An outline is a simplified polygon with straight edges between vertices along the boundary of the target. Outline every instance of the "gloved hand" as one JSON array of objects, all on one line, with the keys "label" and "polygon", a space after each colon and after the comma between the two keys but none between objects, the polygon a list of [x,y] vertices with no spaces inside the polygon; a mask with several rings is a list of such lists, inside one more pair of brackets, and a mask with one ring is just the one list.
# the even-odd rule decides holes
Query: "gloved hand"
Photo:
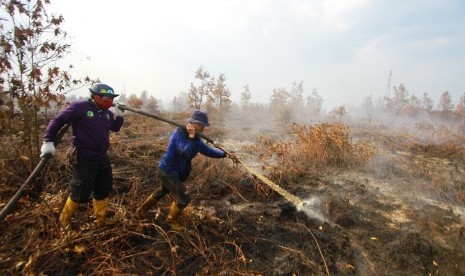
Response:
[{"label": "gloved hand", "polygon": [[55,153],[55,147],[53,142],[44,142],[41,148],[41,153],[40,157],[42,158],[46,155],[49,154],[54,155]]},{"label": "gloved hand", "polygon": [[235,153],[231,151],[230,151],[226,153],[226,157],[233,159],[237,159],[237,157]]},{"label": "gloved hand", "polygon": [[120,106],[124,106],[124,104],[116,103],[115,102],[114,114],[118,117],[123,117],[124,115],[124,110],[120,108]]},{"label": "gloved hand", "polygon": [[228,152],[226,152],[226,157],[231,159],[232,160],[234,164],[236,164],[240,161],[239,160],[237,156],[234,152],[230,151]]}]

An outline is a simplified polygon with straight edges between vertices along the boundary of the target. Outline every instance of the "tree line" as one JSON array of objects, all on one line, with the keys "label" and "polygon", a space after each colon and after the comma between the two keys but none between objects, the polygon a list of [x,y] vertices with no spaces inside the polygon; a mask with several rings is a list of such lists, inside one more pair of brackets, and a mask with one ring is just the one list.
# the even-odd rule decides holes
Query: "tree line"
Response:
[{"label": "tree line", "polygon": [[[69,92],[99,82],[98,78],[83,77],[77,78],[72,76],[73,65],[63,66],[61,61],[71,52],[67,34],[60,28],[65,18],[48,14],[45,6],[49,1],[36,0],[26,1],[16,1],[0,0],[0,132],[2,143],[0,155],[5,159],[13,159],[17,156],[23,156],[30,171],[38,161],[42,132],[47,120],[72,99],[65,97]],[[186,111],[186,109],[198,109],[207,111],[212,117],[221,121],[232,108],[239,108],[245,113],[255,111],[266,112],[278,124],[287,124],[305,117],[319,118],[324,115],[340,121],[347,113],[346,107],[341,105],[327,112],[323,108],[324,99],[316,88],[306,97],[303,81],[293,82],[290,90],[285,88],[274,88],[268,102],[257,108],[258,103],[251,103],[252,93],[250,84],[245,84],[240,92],[240,103],[236,104],[231,101],[231,92],[226,83],[226,74],[222,73],[217,76],[212,75],[202,65],[194,72],[194,79],[186,91],[172,98],[171,105],[174,111]],[[408,115],[413,116],[425,113],[465,117],[465,92],[456,105],[453,104],[450,93],[446,91],[442,94],[436,107],[432,98],[425,92],[420,98],[409,92],[403,83],[394,88],[393,96],[384,98],[375,106],[372,96],[367,97],[362,104],[369,116],[378,108],[397,115]],[[133,94],[128,97],[123,93],[118,100],[137,108],[141,108],[153,112],[159,112],[162,101],[150,95],[148,91],[142,91],[139,96]]]}]

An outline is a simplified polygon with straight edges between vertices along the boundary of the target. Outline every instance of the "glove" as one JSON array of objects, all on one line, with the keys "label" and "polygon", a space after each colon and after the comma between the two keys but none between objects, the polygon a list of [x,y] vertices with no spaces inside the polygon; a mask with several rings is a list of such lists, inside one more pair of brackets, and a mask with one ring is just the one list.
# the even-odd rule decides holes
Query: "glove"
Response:
[{"label": "glove", "polygon": [[41,148],[41,153],[40,157],[42,158],[48,154],[54,155],[55,151],[55,147],[53,142],[44,142]]},{"label": "glove", "polygon": [[233,159],[234,160],[238,160],[238,158],[234,152],[228,152],[227,154],[227,158]]},{"label": "glove", "polygon": [[230,151],[231,152],[224,152],[226,153],[226,157],[231,159],[233,162],[235,164],[239,163],[239,160],[237,156],[234,152]]},{"label": "glove", "polygon": [[124,104],[116,103],[115,106],[114,111],[113,111],[116,116],[119,117],[123,117],[124,115],[124,110],[120,108],[120,106],[124,106]]}]

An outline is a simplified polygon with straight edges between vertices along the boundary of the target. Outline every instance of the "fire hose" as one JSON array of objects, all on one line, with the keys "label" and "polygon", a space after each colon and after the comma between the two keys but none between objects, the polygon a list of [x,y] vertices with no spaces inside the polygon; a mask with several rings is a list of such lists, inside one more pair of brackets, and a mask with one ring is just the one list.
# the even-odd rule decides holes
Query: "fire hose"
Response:
[{"label": "fire hose", "polygon": [[[47,163],[51,156],[49,153],[43,157],[23,184],[8,203],[5,206],[0,213],[0,221],[2,221],[14,208],[26,189]],[[255,176],[274,190],[283,196],[288,200],[293,203],[296,208],[299,209],[303,203],[301,199],[285,190],[243,162],[235,156],[233,159],[234,162],[240,164],[249,172]],[[152,113],[120,104],[118,104],[118,108],[129,111],[152,118],[183,128],[187,128],[184,124],[174,121]],[[209,137],[202,133],[196,133],[202,138],[217,148],[218,148],[230,155],[231,153],[225,149],[218,143]],[[67,125],[61,129],[54,144],[57,146],[68,129],[70,125]]]},{"label": "fire hose", "polygon": [[[293,203],[296,208],[299,210],[303,203],[301,199],[282,188],[243,162],[238,158],[234,156],[233,161],[241,165],[249,172],[266,184],[275,191],[282,195],[288,200]],[[174,121],[152,113],[138,109],[127,106],[122,104],[118,104],[118,108],[129,111],[152,118],[174,125],[183,128],[187,128],[184,124]],[[202,133],[195,133],[217,148],[221,149],[229,155],[230,155],[230,151],[225,150],[221,145],[209,137]]]},{"label": "fire hose", "polygon": [[[19,200],[22,196],[24,192],[29,186],[34,179],[40,172],[46,164],[52,155],[48,154],[41,158],[41,159],[27,179],[10,200],[5,206],[0,213],[0,221],[2,221],[14,208]],[[55,147],[60,143],[62,138],[69,128],[70,127],[69,123],[62,128],[58,134],[55,142],[54,143]]]}]

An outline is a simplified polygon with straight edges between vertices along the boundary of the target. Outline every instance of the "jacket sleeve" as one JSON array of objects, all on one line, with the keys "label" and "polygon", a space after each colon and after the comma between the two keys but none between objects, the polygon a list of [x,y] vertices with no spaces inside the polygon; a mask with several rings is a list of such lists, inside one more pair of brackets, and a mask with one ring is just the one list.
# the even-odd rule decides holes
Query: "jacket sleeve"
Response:
[{"label": "jacket sleeve", "polygon": [[183,131],[179,130],[174,133],[175,137],[174,136],[176,143],[176,148],[179,154],[184,158],[189,159],[192,154],[195,148],[194,145],[194,140],[188,139],[187,135],[183,132]]},{"label": "jacket sleeve", "polygon": [[199,141],[199,152],[204,155],[208,157],[215,158],[224,158],[227,156],[226,152],[223,151],[219,149],[210,147],[206,145],[200,140]]},{"label": "jacket sleeve", "polygon": [[47,142],[55,142],[58,133],[64,125],[72,122],[77,116],[76,106],[75,104],[71,104],[68,106],[56,116],[51,120],[45,132],[44,137],[44,141]]}]

